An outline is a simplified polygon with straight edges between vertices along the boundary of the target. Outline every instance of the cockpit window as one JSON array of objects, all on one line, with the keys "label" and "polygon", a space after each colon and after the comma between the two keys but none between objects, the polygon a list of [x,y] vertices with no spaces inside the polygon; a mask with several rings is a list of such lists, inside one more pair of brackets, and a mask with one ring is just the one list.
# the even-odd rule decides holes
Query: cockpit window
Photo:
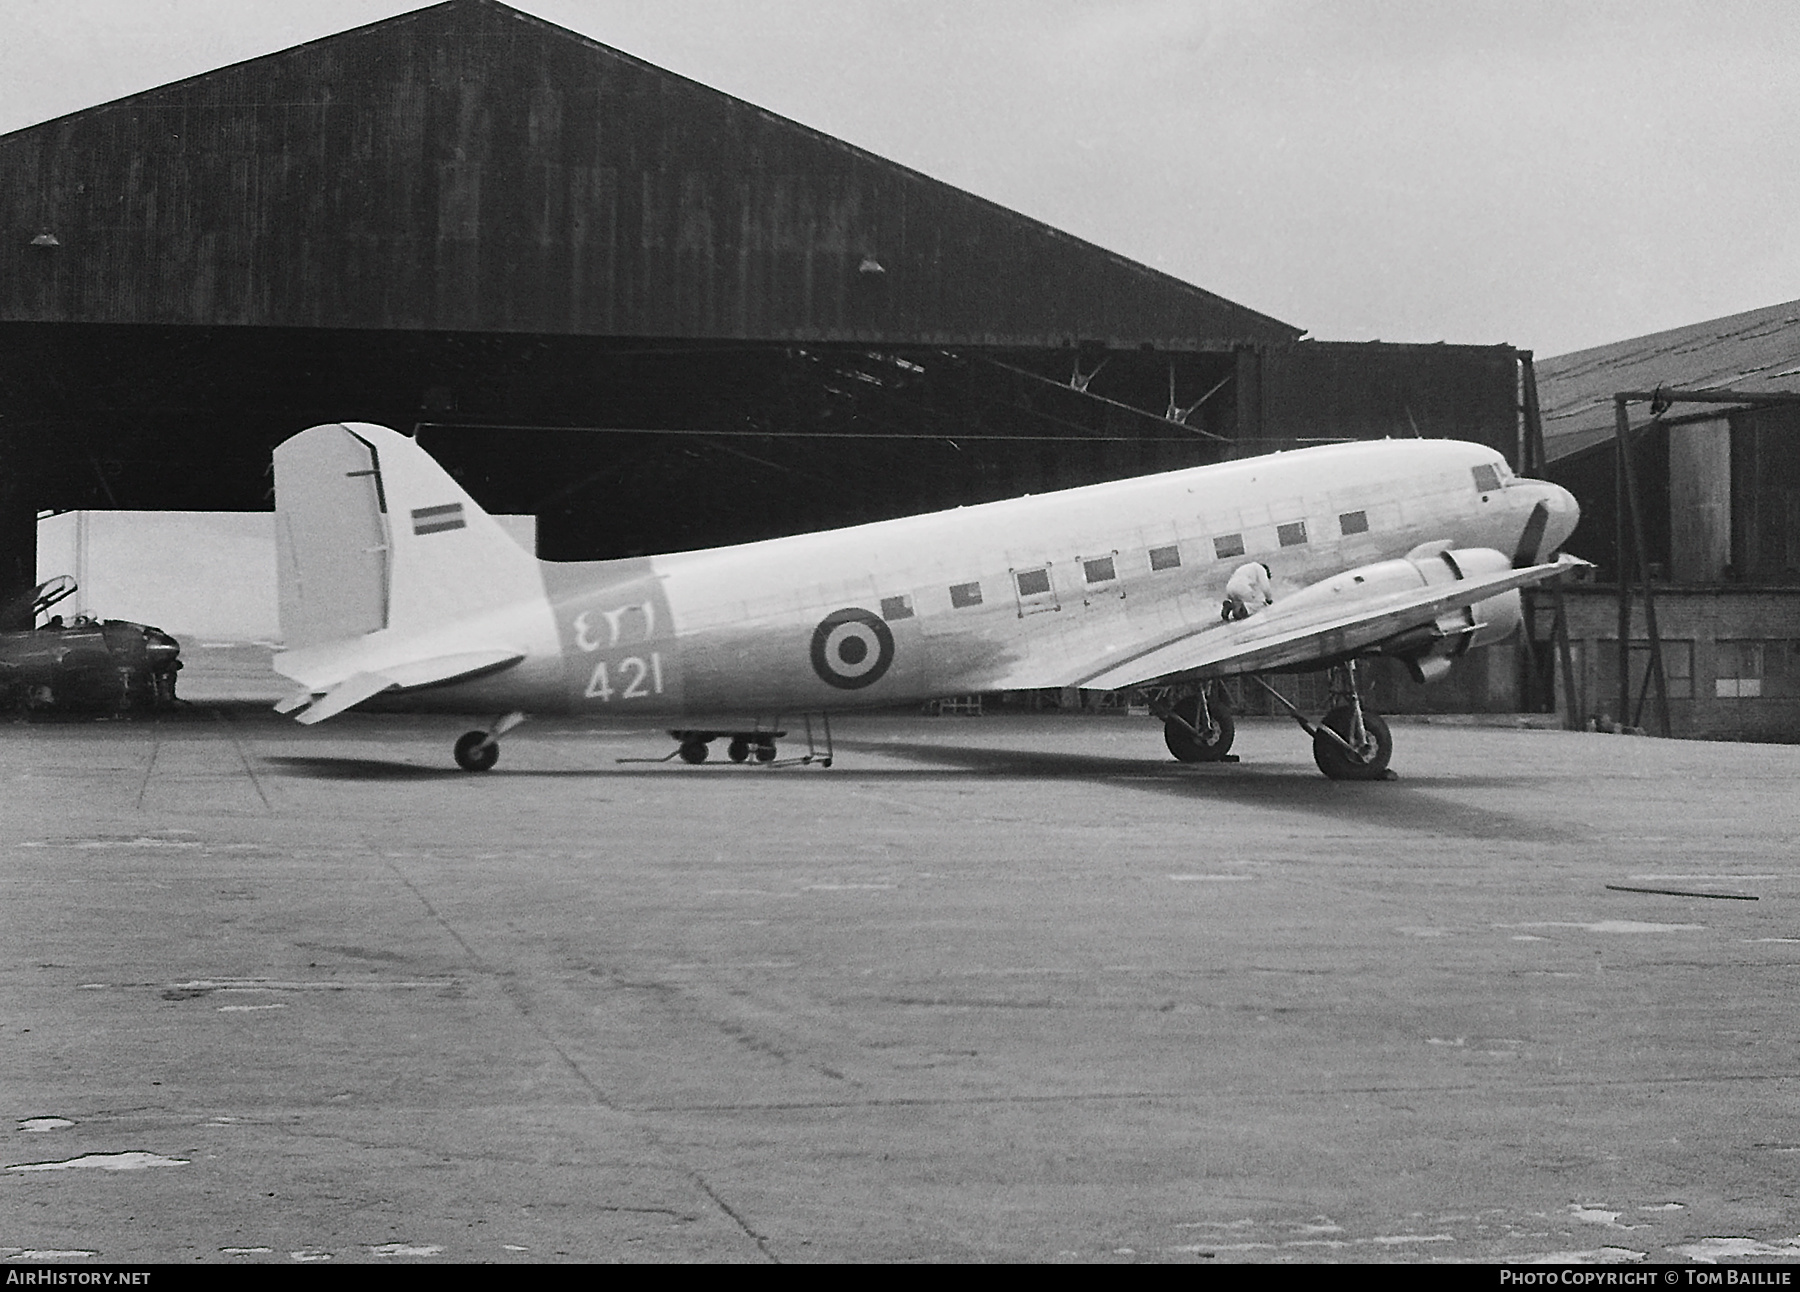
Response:
[{"label": "cockpit window", "polygon": [[1477,492],[1487,493],[1499,490],[1501,486],[1500,475],[1496,465],[1491,463],[1484,463],[1473,467],[1472,472]]}]

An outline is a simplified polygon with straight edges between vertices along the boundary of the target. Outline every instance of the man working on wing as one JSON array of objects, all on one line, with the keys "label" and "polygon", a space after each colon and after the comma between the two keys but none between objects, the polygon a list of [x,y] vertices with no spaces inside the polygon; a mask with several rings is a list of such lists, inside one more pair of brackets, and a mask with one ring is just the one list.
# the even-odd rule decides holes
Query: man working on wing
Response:
[{"label": "man working on wing", "polygon": [[1222,606],[1222,619],[1228,622],[1245,619],[1255,612],[1272,603],[1271,572],[1264,563],[1247,563],[1236,570],[1227,583],[1225,599]]}]

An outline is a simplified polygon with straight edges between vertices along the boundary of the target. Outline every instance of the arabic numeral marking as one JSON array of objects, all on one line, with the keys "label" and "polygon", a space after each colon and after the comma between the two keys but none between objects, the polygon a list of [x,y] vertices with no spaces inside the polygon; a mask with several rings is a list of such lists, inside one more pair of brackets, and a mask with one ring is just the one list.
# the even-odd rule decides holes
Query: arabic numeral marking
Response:
[{"label": "arabic numeral marking", "polygon": [[647,662],[643,657],[632,656],[616,662],[621,674],[622,690],[616,690],[611,682],[608,663],[604,661],[597,661],[584,695],[607,702],[616,696],[621,699],[644,698],[653,694],[660,695],[664,690],[663,674],[659,652],[652,652]]}]

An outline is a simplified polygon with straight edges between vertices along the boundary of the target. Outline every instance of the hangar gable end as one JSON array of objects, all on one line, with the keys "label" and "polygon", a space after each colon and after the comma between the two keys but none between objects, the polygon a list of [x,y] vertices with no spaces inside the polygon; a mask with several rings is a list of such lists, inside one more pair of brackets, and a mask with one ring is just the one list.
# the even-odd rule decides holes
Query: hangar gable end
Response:
[{"label": "hangar gable end", "polygon": [[132,323],[499,331],[605,336],[1028,345],[1089,341],[1210,348],[1296,339],[1299,330],[838,140],[491,0],[455,0],[119,100],[0,137],[0,322]]}]

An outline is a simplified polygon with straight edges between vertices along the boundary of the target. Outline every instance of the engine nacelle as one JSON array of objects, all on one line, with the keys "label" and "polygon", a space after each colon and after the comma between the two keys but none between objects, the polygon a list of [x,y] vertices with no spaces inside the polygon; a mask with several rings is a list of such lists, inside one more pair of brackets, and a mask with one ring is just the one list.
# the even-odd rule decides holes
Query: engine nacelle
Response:
[{"label": "engine nacelle", "polygon": [[[1513,568],[1510,558],[1495,549],[1449,549],[1443,544],[1427,544],[1402,558],[1374,563],[1339,574],[1277,601],[1284,614],[1314,603],[1323,604],[1378,597],[1507,572]],[[1426,684],[1445,676],[1454,660],[1473,648],[1510,639],[1522,620],[1521,598],[1516,588],[1463,608],[1446,611],[1434,621],[1378,643],[1373,650],[1402,660],[1415,680]]]},{"label": "engine nacelle", "polygon": [[1452,663],[1473,648],[1507,640],[1517,630],[1522,618],[1521,599],[1517,588],[1487,600],[1444,614],[1431,627],[1432,640],[1418,646],[1398,640],[1383,646],[1382,653],[1396,656],[1404,663],[1414,680],[1421,683],[1436,682],[1448,673]]},{"label": "engine nacelle", "polygon": [[[1449,673],[1452,663],[1473,648],[1505,641],[1517,632],[1522,621],[1521,593],[1515,588],[1469,606],[1447,611],[1426,627],[1400,635],[1381,646],[1382,653],[1401,659],[1416,682],[1432,683]],[[1504,573],[1512,568],[1511,560],[1497,550],[1476,548],[1439,551],[1408,556],[1406,563],[1416,567],[1426,587],[1470,578]]]}]

